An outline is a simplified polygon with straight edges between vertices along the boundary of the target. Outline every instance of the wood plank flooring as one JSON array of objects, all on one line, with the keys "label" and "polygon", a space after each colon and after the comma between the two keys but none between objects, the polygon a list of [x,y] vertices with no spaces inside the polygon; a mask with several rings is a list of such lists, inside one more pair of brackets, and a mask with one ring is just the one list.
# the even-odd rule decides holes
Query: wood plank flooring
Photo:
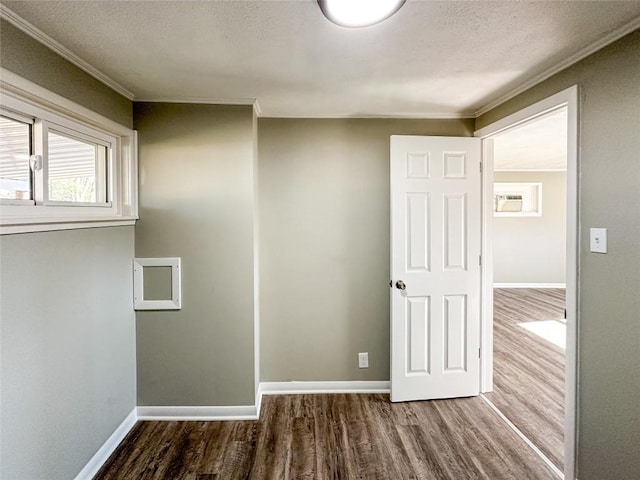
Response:
[{"label": "wood plank flooring", "polygon": [[475,398],[391,404],[386,394],[337,394],[333,395],[298,395],[264,396],[260,421],[198,422],[138,422],[96,476],[96,480],[118,479],[253,480],[307,479],[330,480],[372,479],[389,480],[414,479],[447,480],[491,479],[548,480],[556,478],[547,467],[480,397]]},{"label": "wood plank flooring", "polygon": [[564,427],[565,351],[551,343],[517,325],[518,323],[539,320],[564,319],[565,289],[494,289],[494,392],[485,395],[513,423],[559,468],[563,470],[564,446]]}]

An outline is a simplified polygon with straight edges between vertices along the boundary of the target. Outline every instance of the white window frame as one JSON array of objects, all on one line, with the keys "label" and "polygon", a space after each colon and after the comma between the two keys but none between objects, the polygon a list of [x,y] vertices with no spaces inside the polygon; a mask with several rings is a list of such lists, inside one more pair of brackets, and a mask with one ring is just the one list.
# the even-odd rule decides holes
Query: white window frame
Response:
[{"label": "white window frame", "polygon": [[[0,115],[11,120],[25,124],[30,125],[31,135],[33,138],[33,131],[35,127],[35,122],[33,118],[23,115],[18,114],[18,113],[3,109],[0,104]],[[0,199],[0,214],[3,213],[1,209],[3,205],[19,205],[23,206],[28,205],[34,205],[33,194],[34,196],[33,187],[33,181],[31,185],[32,190],[31,193],[33,199]],[[30,168],[27,165],[26,168]]]},{"label": "white window frame", "polygon": [[[35,181],[36,205],[80,207],[113,207],[112,198],[117,198],[118,194],[117,187],[117,182],[112,182],[112,172],[117,175],[117,153],[115,149],[117,138],[111,135],[106,135],[96,130],[89,129],[81,125],[76,125],[74,129],[52,123],[38,118],[35,123],[36,139],[35,155],[41,155],[46,158],[48,154],[48,136],[50,132],[81,141],[106,147],[108,154],[105,165],[96,169],[96,195],[99,199],[100,189],[107,189],[108,195],[103,202],[80,202],[58,201],[49,199],[49,179],[48,164],[35,172]],[[103,180],[98,182],[98,176],[104,176]]]},{"label": "white window frame", "polygon": [[10,117],[32,119],[34,131],[34,154],[42,154],[46,144],[37,146],[37,142],[47,138],[47,129],[108,147],[106,188],[108,192],[107,202],[95,203],[85,203],[50,201],[47,196],[48,182],[45,164],[42,169],[35,171],[33,200],[7,201],[0,202],[0,234],[7,234],[127,225],[134,225],[138,217],[137,186],[137,132],[92,111],[4,69],[0,69],[0,109],[8,112]]}]

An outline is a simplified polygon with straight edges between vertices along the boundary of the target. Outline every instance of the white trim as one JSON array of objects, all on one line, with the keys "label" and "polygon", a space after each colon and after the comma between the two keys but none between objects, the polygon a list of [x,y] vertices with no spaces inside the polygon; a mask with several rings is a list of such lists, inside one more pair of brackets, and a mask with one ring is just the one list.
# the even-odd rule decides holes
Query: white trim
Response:
[{"label": "white trim", "polygon": [[263,395],[299,394],[376,393],[389,393],[390,381],[315,381],[305,382],[260,382],[256,397],[256,405],[238,406],[137,406],[114,432],[75,478],[75,480],[90,480],[97,473],[137,421],[234,421],[245,420],[254,421],[259,419]]},{"label": "white trim", "polygon": [[493,249],[491,239],[493,230],[494,214],[493,186],[494,180],[493,168],[494,144],[492,139],[484,139],[482,143],[481,177],[482,187],[482,200],[481,265],[480,345],[480,392],[493,392],[493,373],[494,369],[493,348],[493,321],[485,321],[485,319],[493,318],[493,308],[494,294],[492,282],[493,278]]},{"label": "white trim", "polygon": [[260,368],[261,360],[260,337],[261,304],[260,287],[260,241],[259,202],[258,173],[259,169],[258,154],[258,120],[257,113],[259,106],[256,101],[253,106],[252,123],[252,183],[253,193],[252,202],[253,254],[253,316],[254,336],[253,340],[254,366],[254,393],[256,397],[257,412],[259,413],[260,409],[260,401],[257,397],[260,391]]},{"label": "white trim", "polygon": [[76,475],[75,480],[91,480],[104,464],[133,427],[136,423],[138,419],[137,414],[137,410],[135,407],[98,450],[80,472]]},{"label": "white trim", "polygon": [[0,86],[5,94],[9,94],[13,97],[20,97],[22,101],[27,101],[33,105],[59,115],[63,115],[117,135],[130,135],[133,130],[91,110],[14,73],[0,67]]},{"label": "white trim", "polygon": [[550,288],[566,288],[566,283],[493,283],[493,288],[501,288],[512,289],[529,288],[541,289]]},{"label": "white trim", "polygon": [[153,420],[170,421],[193,421],[254,420],[258,420],[258,411],[256,405],[250,405],[246,406],[141,406],[137,407],[138,420],[143,421]]},{"label": "white trim", "polygon": [[568,104],[568,96],[571,90],[578,87],[574,86],[568,88],[514,113],[500,119],[495,122],[480,129],[474,132],[474,137],[486,138],[490,136],[495,136],[507,130],[529,122],[536,118],[544,116]]},{"label": "white trim", "polygon": [[474,115],[476,118],[493,109],[547,79],[598,51],[637,29],[640,28],[640,17],[637,17],[628,23],[613,31],[605,35],[589,45],[520,85],[490,102],[476,111]]},{"label": "white trim", "polygon": [[[50,122],[58,126],[71,128],[75,132],[81,132],[90,136],[107,140],[111,145],[111,174],[107,181],[111,183],[111,205],[107,207],[96,205],[81,207],[75,204],[63,206],[44,205],[6,206],[2,208],[0,234],[9,234],[109,226],[130,225],[130,221],[138,218],[137,197],[137,137],[136,132],[13,73],[0,68],[0,103],[3,108],[39,119],[35,126]],[[36,200],[44,201],[46,181],[39,190],[41,198]]]},{"label": "white trim", "polygon": [[257,100],[254,98],[223,98],[201,97],[159,97],[136,98],[135,103],[162,103],[185,104],[212,104],[227,105],[250,106],[255,105]]},{"label": "white trim", "polygon": [[[181,257],[167,257],[165,258],[133,258],[133,280],[134,310],[181,310]],[[144,267],[171,267],[171,299],[161,300],[148,300],[144,298]]]},{"label": "white trim", "polygon": [[134,94],[99,70],[84,60],[67,48],[21,17],[4,5],[0,4],[0,18],[4,19],[20,30],[28,35],[65,59],[78,67],[119,94],[130,100],[134,100]]},{"label": "white trim", "polygon": [[575,479],[577,472],[578,421],[579,341],[580,312],[578,308],[580,295],[579,284],[580,275],[579,271],[580,265],[579,261],[581,240],[580,233],[580,205],[579,200],[580,192],[579,123],[580,115],[579,88],[575,86],[567,90],[568,122],[567,136],[567,198],[566,279],[566,329],[565,406],[565,430],[564,434],[565,450],[565,466],[564,470],[566,478]]},{"label": "white trim", "polygon": [[360,114],[340,113],[318,114],[301,114],[297,115],[283,114],[261,113],[260,118],[307,119],[428,119],[475,119],[474,113],[467,112],[459,113],[427,112],[415,113],[411,113],[393,112],[395,113],[375,114]]},{"label": "white trim", "polygon": [[300,394],[326,394],[349,393],[390,393],[390,381],[292,381],[290,382],[261,382],[259,391],[261,395]]},{"label": "white trim", "polygon": [[0,226],[0,235],[42,232],[75,229],[98,228],[125,226],[132,226],[136,224],[137,217],[123,218],[112,221],[95,221],[79,220],[77,221],[65,219],[60,221],[60,223],[44,223],[32,224],[6,225]]},{"label": "white trim", "polygon": [[565,478],[563,473],[537,446],[500,411],[486,396],[481,394],[480,396],[499,417],[515,432],[554,473],[561,479]]},{"label": "white trim", "polygon": [[297,381],[293,382],[260,382],[256,397],[256,404],[247,406],[137,406],[138,419],[142,421],[147,420],[204,420],[211,421],[234,420],[258,420],[260,413],[263,395],[306,394],[338,394],[351,393],[355,394],[372,393],[390,393],[390,381]]},{"label": "white trim", "polygon": [[262,401],[263,391],[263,383],[259,382],[256,395],[256,414],[259,419],[261,412]]},{"label": "white trim", "polygon": [[253,104],[254,107],[254,111],[256,115],[256,117],[261,117],[262,113],[262,109],[258,99],[256,99]]},{"label": "white trim", "polygon": [[566,172],[566,168],[556,169],[538,169],[532,168],[514,169],[510,169],[504,168],[506,169],[494,169],[494,172],[537,172],[545,172],[543,173],[552,172],[554,173],[559,172]]},{"label": "white trim", "polygon": [[[565,380],[565,476],[570,479],[575,479],[577,455],[578,373],[578,343],[579,321],[578,300],[580,239],[579,220],[579,92],[578,85],[566,89],[495,122],[475,132],[475,137],[482,137],[485,143],[488,138],[515,126],[528,122],[558,108],[566,106],[568,111],[567,128],[567,192],[566,271],[567,338]],[[484,328],[491,323],[493,316],[493,304],[487,304],[483,310],[482,324]],[[493,284],[492,269],[483,269],[483,284]],[[486,342],[486,338],[482,337],[482,356],[492,356],[492,350]],[[487,229],[483,233],[483,241],[490,242],[492,231]],[[489,378],[489,372],[483,370],[481,378]]]}]

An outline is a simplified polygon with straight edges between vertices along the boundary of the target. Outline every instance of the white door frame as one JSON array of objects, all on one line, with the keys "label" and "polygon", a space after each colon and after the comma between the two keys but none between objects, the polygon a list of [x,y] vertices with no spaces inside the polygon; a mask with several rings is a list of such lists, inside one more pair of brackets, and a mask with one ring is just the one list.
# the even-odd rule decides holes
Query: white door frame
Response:
[{"label": "white door frame", "polygon": [[578,288],[579,222],[578,209],[579,177],[578,173],[579,97],[578,85],[575,85],[474,132],[474,136],[482,138],[483,147],[483,166],[482,181],[483,191],[482,256],[483,260],[481,298],[481,347],[480,384],[481,392],[490,392],[493,388],[493,263],[492,259],[493,207],[492,197],[493,173],[493,142],[489,137],[545,114],[562,106],[566,106],[568,115],[567,134],[567,213],[566,250],[566,287],[567,329],[565,380],[565,456],[564,479],[574,480],[576,475],[577,426],[578,332],[579,319],[578,304],[579,292]]}]

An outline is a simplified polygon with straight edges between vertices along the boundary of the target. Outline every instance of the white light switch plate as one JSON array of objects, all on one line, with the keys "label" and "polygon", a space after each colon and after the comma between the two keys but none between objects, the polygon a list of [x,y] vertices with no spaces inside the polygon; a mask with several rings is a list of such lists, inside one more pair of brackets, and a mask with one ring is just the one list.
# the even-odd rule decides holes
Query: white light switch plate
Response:
[{"label": "white light switch plate", "polygon": [[607,253],[607,228],[590,228],[590,251],[596,253]]}]

